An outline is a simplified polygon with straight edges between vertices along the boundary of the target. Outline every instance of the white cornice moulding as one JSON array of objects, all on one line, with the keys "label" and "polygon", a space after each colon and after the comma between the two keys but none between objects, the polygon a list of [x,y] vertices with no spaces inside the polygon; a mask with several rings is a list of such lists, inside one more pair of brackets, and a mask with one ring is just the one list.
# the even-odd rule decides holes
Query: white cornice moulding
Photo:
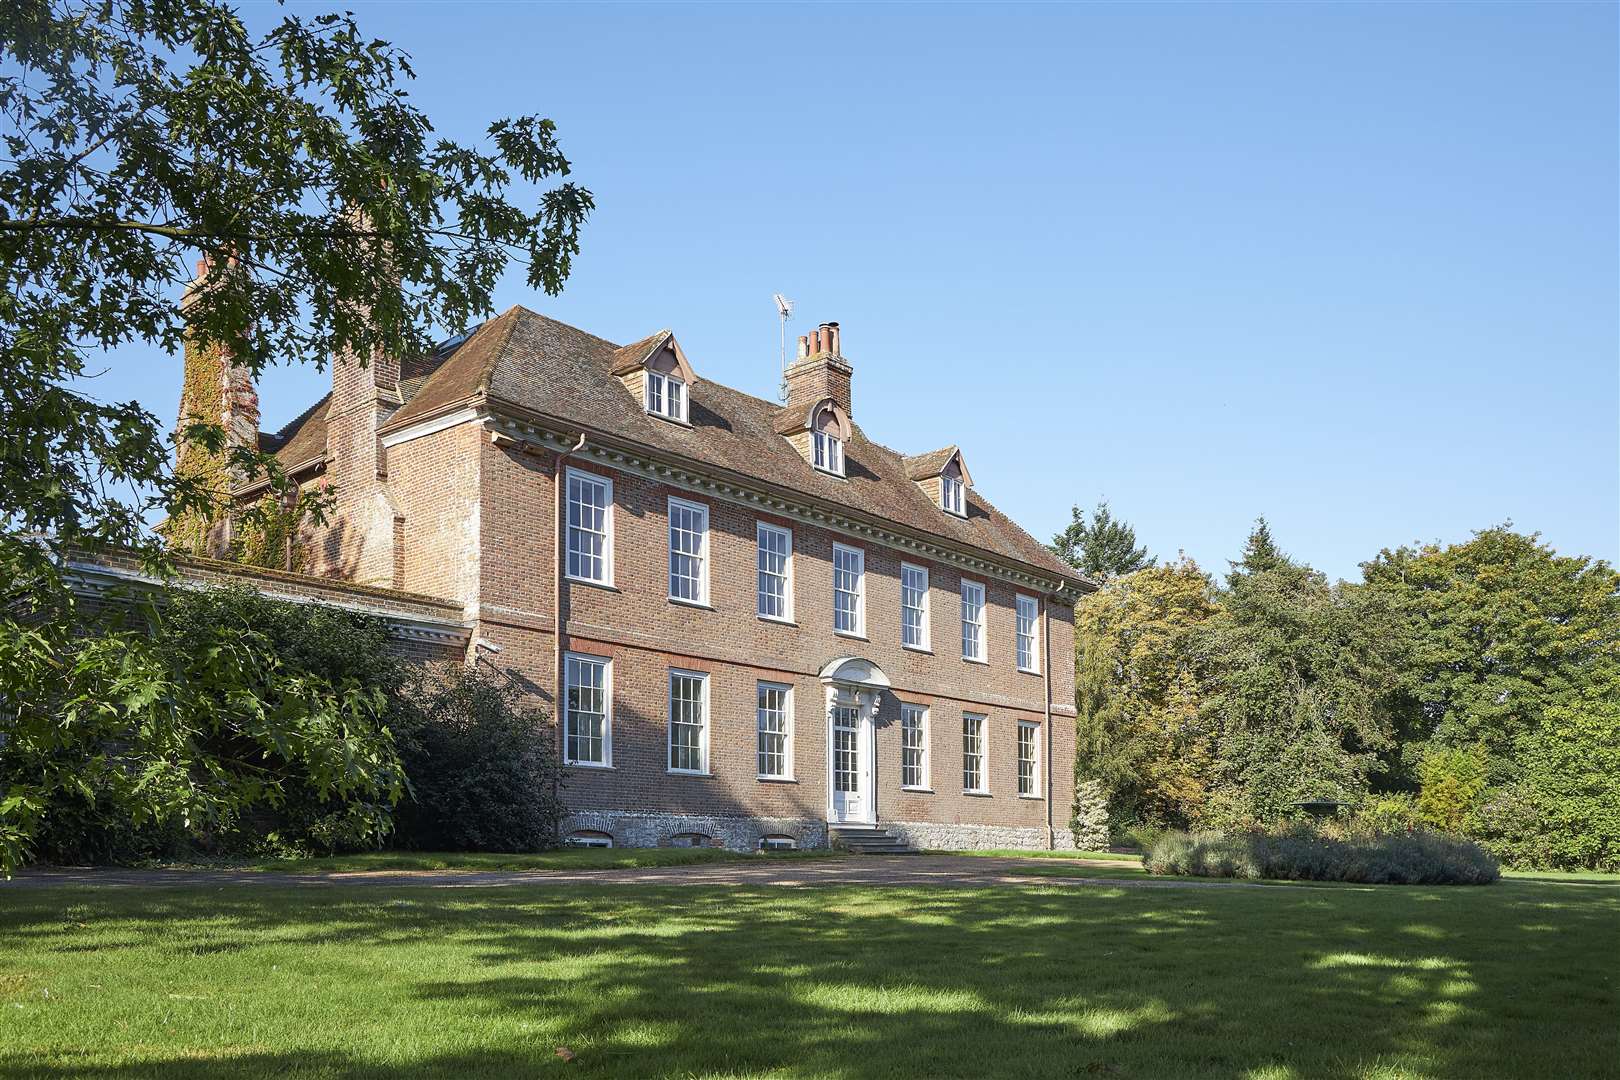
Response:
[{"label": "white cornice moulding", "polygon": [[[686,466],[669,463],[625,449],[601,446],[589,441],[584,449],[574,454],[574,460],[587,457],[626,473],[737,504],[762,509],[774,515],[841,532],[849,537],[866,540],[962,568],[972,573],[1058,597],[1071,606],[1079,600],[1079,592],[1066,582],[994,563],[987,559],[851,518],[823,507],[792,502],[782,496],[709,477]],[[485,421],[490,433],[556,451],[570,450],[575,440],[565,433],[555,432],[531,422],[492,413]]]},{"label": "white cornice moulding", "polygon": [[455,426],[480,419],[483,414],[476,408],[468,407],[460,410],[414,424],[386,434],[382,438],[382,445],[387,448],[448,429]]}]

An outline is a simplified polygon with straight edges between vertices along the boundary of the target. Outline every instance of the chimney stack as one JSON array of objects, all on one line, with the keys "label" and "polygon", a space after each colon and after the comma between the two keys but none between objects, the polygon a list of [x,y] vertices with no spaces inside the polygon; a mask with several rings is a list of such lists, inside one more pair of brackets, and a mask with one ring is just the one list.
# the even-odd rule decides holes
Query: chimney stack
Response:
[{"label": "chimney stack", "polygon": [[798,418],[819,401],[831,398],[847,416],[851,414],[851,394],[852,368],[842,356],[839,323],[826,321],[808,334],[799,336],[797,359],[784,374],[789,393],[784,409],[787,415]]}]

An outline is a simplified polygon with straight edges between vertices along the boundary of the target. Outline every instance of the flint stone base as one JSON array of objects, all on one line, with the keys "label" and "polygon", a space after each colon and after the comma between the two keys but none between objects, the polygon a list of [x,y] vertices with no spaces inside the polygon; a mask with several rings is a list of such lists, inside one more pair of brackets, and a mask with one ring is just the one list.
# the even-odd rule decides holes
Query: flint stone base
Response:
[{"label": "flint stone base", "polygon": [[682,846],[689,846],[691,837],[701,838],[698,846],[710,846],[748,852],[758,851],[764,837],[791,837],[802,850],[828,847],[827,823],[816,819],[741,817],[727,817],[605,810],[573,812],[565,816],[561,824],[561,836],[565,839],[577,833],[604,833],[611,836],[616,847],[675,847],[675,837],[683,838]]},{"label": "flint stone base", "polygon": [[[1046,828],[913,822],[883,821],[880,826],[912,846],[924,850],[1046,849],[1048,845]],[[1054,846],[1060,849],[1073,849],[1075,845],[1074,833],[1067,829],[1055,829]]]}]

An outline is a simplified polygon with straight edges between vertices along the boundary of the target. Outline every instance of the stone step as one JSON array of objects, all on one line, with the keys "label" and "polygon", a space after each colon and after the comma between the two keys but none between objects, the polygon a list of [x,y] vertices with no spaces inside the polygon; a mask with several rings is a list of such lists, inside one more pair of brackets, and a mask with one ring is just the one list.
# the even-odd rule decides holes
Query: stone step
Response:
[{"label": "stone step", "polygon": [[829,830],[831,839],[854,854],[891,855],[904,855],[921,854],[917,850],[884,829],[876,828],[844,828],[834,827]]}]

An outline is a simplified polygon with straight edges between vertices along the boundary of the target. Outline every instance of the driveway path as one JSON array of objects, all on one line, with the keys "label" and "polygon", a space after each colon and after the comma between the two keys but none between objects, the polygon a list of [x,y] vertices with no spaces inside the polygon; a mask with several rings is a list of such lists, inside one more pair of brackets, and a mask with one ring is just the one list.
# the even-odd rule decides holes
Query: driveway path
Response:
[{"label": "driveway path", "polygon": [[1119,867],[1123,864],[1088,860],[922,855],[918,856],[854,856],[813,859],[744,861],[633,869],[502,871],[436,871],[384,870],[305,874],[220,870],[163,870],[59,868],[25,870],[0,885],[0,893],[7,889],[86,885],[109,887],[216,887],[221,885],[271,887],[389,886],[476,887],[603,885],[769,886],[784,887],[860,885],[978,887],[993,886],[1091,886],[1144,888],[1275,888],[1238,882],[1177,879],[1030,875],[1027,871],[1036,866]]}]

